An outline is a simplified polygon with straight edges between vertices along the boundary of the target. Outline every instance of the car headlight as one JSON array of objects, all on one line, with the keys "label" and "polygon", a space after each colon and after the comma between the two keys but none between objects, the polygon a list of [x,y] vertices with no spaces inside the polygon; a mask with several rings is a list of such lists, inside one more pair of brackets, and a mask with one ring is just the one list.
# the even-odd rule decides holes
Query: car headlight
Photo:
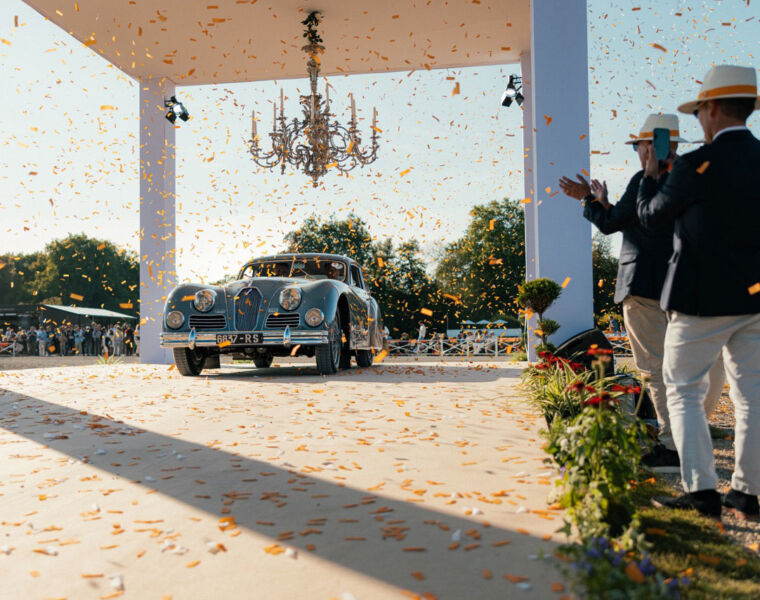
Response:
[{"label": "car headlight", "polygon": [[197,291],[194,298],[194,306],[198,311],[205,312],[209,311],[214,305],[216,294],[214,290],[207,289]]},{"label": "car headlight", "polygon": [[315,327],[321,324],[324,320],[324,314],[320,309],[316,308],[312,308],[307,311],[305,315],[305,320],[308,325],[312,327]]},{"label": "car headlight", "polygon": [[174,329],[178,329],[183,325],[185,318],[183,313],[175,310],[168,313],[166,319],[166,323],[169,328]]},{"label": "car headlight", "polygon": [[291,288],[284,288],[280,293],[279,298],[279,302],[282,308],[286,310],[294,310],[300,304],[302,295],[299,288],[289,287]]}]

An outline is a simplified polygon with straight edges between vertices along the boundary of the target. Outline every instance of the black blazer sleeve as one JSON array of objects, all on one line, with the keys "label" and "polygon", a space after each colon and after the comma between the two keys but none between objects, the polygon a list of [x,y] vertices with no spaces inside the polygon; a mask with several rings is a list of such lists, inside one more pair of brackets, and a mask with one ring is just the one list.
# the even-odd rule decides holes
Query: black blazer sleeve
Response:
[{"label": "black blazer sleeve", "polygon": [[638,218],[636,212],[636,204],[639,191],[639,185],[643,175],[643,170],[634,175],[628,184],[622,198],[607,210],[598,201],[587,202],[583,212],[584,217],[598,228],[600,232],[606,235],[627,229],[638,224]]},{"label": "black blazer sleeve", "polygon": [[655,179],[648,177],[642,178],[638,193],[637,206],[637,212],[640,221],[645,228],[651,228],[666,223],[672,222],[686,210],[698,197],[698,173],[692,162],[682,157],[675,161],[673,168],[665,184],[661,188]]}]

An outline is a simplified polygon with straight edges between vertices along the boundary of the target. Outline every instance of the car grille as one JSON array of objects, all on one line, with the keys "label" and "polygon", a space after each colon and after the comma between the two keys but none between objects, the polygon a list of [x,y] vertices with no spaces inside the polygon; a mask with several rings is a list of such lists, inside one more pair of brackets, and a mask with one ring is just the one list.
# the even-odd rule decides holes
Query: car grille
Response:
[{"label": "car grille", "polygon": [[256,288],[243,288],[238,293],[235,299],[235,329],[238,331],[251,331],[255,329],[258,316],[261,296],[259,292]]},{"label": "car grille", "polygon": [[286,326],[297,327],[300,322],[300,317],[298,313],[275,313],[267,315],[266,328],[277,329],[285,329]]},{"label": "car grille", "polygon": [[189,326],[198,330],[205,330],[226,329],[226,317],[222,314],[202,314],[200,315],[191,315],[189,318]]}]

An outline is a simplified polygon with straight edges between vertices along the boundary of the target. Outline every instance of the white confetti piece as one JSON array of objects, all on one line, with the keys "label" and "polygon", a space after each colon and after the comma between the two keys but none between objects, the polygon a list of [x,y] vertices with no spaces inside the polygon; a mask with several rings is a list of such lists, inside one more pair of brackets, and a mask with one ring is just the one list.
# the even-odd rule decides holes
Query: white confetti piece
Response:
[{"label": "white confetti piece", "polygon": [[461,529],[458,529],[452,534],[451,539],[454,542],[458,542],[460,541],[462,537],[462,533]]},{"label": "white confetti piece", "polygon": [[115,574],[110,579],[110,586],[116,590],[121,591],[125,589],[123,576],[120,574]]},{"label": "white confetti piece", "polygon": [[520,582],[516,584],[517,588],[524,591],[528,591],[532,589],[532,584],[528,582]]}]

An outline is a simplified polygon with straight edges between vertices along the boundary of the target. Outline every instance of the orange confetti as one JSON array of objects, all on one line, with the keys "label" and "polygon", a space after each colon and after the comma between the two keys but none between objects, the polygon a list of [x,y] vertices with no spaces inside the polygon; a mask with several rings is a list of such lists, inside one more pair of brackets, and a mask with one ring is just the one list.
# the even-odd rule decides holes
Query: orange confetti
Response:
[{"label": "orange confetti", "polygon": [[758,282],[748,288],[750,295],[754,295],[755,294],[760,293],[760,282]]},{"label": "orange confetti", "polygon": [[510,574],[505,574],[504,573],[503,578],[515,584],[529,580],[529,578],[525,576],[514,575]]},{"label": "orange confetti", "polygon": [[552,122],[553,118],[547,115],[544,115],[544,120],[545,118],[546,123],[545,123],[547,126]]},{"label": "orange confetti", "polygon": [[706,171],[710,164],[710,161],[704,161],[696,170],[698,174],[702,174]]},{"label": "orange confetti", "polygon": [[96,250],[101,251],[99,250],[103,250],[106,246],[106,243],[101,243],[101,244],[97,246]]},{"label": "orange confetti", "polygon": [[416,580],[421,581],[425,579],[425,575],[418,571],[414,571],[413,570],[412,575]]},{"label": "orange confetti", "polygon": [[567,276],[569,277],[566,277],[561,285],[562,288],[566,288],[569,283],[570,283],[571,279],[571,277]]},{"label": "orange confetti", "polygon": [[197,566],[202,561],[198,560],[194,560],[186,564],[186,568],[193,568]]},{"label": "orange confetti", "polygon": [[402,177],[409,173],[411,170],[411,168],[408,168],[403,171],[400,172],[399,176]]},{"label": "orange confetti", "polygon": [[557,593],[562,592],[566,589],[565,588],[564,584],[560,582],[553,582],[550,587],[551,591]]},{"label": "orange confetti", "polygon": [[495,227],[496,219],[491,219],[489,222],[489,230],[493,231]]},{"label": "orange confetti", "polygon": [[646,580],[644,576],[635,562],[629,562],[624,571],[631,581],[633,581],[636,583],[642,583]]},{"label": "orange confetti", "polygon": [[461,94],[460,93],[460,86],[459,82],[456,82],[454,89],[452,91],[452,96]]},{"label": "orange confetti", "polygon": [[429,309],[425,308],[421,308],[420,311],[421,314],[431,317],[433,316],[433,311],[432,311]]},{"label": "orange confetti", "polygon": [[73,293],[70,293],[69,297],[72,299],[79,301],[83,301],[84,297],[81,295]]},{"label": "orange confetti", "polygon": [[650,43],[649,45],[654,48],[666,53],[668,52],[666,48],[657,43]]}]

